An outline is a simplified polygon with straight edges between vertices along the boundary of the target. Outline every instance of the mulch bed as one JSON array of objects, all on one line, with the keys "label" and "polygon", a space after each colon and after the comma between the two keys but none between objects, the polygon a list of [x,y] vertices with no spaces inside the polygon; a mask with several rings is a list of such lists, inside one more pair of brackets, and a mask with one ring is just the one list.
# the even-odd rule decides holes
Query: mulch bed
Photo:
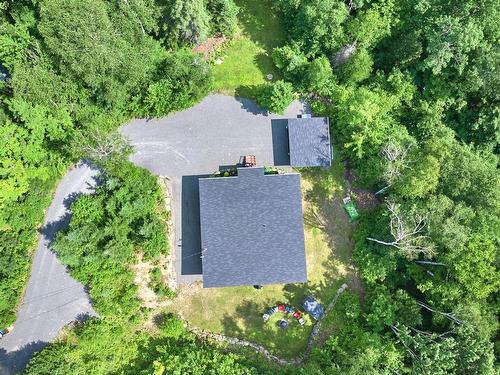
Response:
[{"label": "mulch bed", "polygon": [[204,60],[210,60],[214,52],[216,52],[218,48],[222,46],[226,39],[224,36],[215,36],[217,37],[212,37],[207,39],[204,43],[198,45],[193,48],[193,52],[196,53],[202,54]]},{"label": "mulch bed", "polygon": [[378,198],[373,192],[356,188],[352,190],[355,196],[355,200],[357,208],[363,209],[372,210],[378,206],[382,202]]}]

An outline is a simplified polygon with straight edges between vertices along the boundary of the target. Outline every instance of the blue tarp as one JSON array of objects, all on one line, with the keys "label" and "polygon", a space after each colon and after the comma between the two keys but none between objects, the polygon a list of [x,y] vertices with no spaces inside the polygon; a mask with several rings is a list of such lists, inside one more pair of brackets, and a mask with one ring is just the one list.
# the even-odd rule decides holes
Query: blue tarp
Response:
[{"label": "blue tarp", "polygon": [[324,309],[322,305],[317,302],[314,297],[310,296],[309,296],[307,297],[306,297],[303,303],[303,308],[311,315],[313,319],[317,320],[321,318],[322,317],[324,313]]}]

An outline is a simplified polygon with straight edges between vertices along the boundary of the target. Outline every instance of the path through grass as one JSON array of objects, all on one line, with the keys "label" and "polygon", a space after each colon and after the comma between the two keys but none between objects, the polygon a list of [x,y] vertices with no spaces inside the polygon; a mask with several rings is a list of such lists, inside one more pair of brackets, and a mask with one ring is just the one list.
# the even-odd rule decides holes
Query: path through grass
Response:
[{"label": "path through grass", "polygon": [[285,39],[284,28],[278,15],[272,10],[271,1],[267,0],[236,0],[237,4],[240,8],[239,19],[240,31],[224,50],[221,57],[224,63],[213,66],[214,86],[215,91],[231,95],[237,95],[254,99],[255,93],[254,86],[264,83],[266,79],[265,76],[270,73],[275,77],[280,76],[271,59],[271,52],[273,48],[282,44]]}]

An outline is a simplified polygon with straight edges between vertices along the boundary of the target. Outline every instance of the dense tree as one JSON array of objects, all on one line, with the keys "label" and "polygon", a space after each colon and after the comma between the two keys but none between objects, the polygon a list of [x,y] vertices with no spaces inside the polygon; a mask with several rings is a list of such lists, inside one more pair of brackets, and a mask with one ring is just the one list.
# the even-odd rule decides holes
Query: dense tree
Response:
[{"label": "dense tree", "polygon": [[127,29],[120,27],[110,15],[110,6],[99,0],[70,1],[50,0],[42,3],[40,7],[40,21],[38,25],[38,29],[51,55],[53,55],[59,68],[64,75],[69,75],[82,81],[85,86],[89,88],[93,96],[99,101],[109,105],[122,105],[129,90],[145,79],[152,69],[159,53],[145,36],[138,39],[135,35],[122,35]]},{"label": "dense tree", "polygon": [[[329,56],[334,77],[314,93],[312,106],[317,114],[329,115],[338,154],[348,158],[349,165],[359,177],[358,184],[377,193],[380,199],[394,204],[382,205],[372,212],[364,212],[355,234],[354,258],[364,282],[368,298],[362,317],[357,323],[361,332],[378,337],[391,335],[403,358],[401,367],[377,368],[376,372],[437,374],[494,373],[491,340],[498,328],[498,302],[494,292],[498,287],[499,210],[498,137],[498,90],[491,89],[498,79],[498,2],[488,0],[455,2],[440,0],[431,3],[419,0],[325,2],[314,10],[310,9],[312,2],[305,0],[275,0],[286,18],[290,34],[289,43],[273,52],[274,61],[285,77],[302,90],[311,91],[303,82],[309,63],[319,56]],[[314,359],[317,373],[354,373],[375,371],[367,365],[372,357],[366,351],[361,359],[357,347],[347,351],[352,362],[347,361],[340,350],[330,351],[327,345]],[[398,312],[397,291],[406,290],[407,298],[426,312],[425,319],[408,322]],[[322,371],[332,358],[338,370]],[[471,315],[480,316],[476,321],[458,324]],[[338,29],[327,33],[329,40],[322,38],[329,26]],[[490,332],[478,333],[479,327],[492,327]],[[343,16],[330,10],[347,8]],[[355,341],[351,331],[349,344]]]},{"label": "dense tree", "polygon": [[453,269],[456,278],[462,287],[466,289],[469,294],[479,299],[488,297],[492,293],[500,289],[500,274],[494,264],[496,260],[496,248],[493,242],[489,239],[482,239],[476,234],[465,246],[461,246],[447,256],[447,261]]},{"label": "dense tree", "polygon": [[337,67],[337,73],[340,79],[344,82],[350,82],[355,83],[360,82],[370,77],[372,70],[373,64],[373,60],[371,56],[366,49],[360,49],[342,65]]},{"label": "dense tree", "polygon": [[157,80],[151,83],[141,92],[135,96],[131,106],[132,112],[139,116],[150,116],[159,117],[172,111],[179,110],[186,108],[197,102],[207,94],[211,86],[210,74],[209,69],[205,61],[193,55],[187,50],[181,50],[174,54],[169,55],[159,66],[156,73]]},{"label": "dense tree", "polygon": [[344,38],[344,31],[342,24],[346,19],[348,15],[348,10],[346,6],[343,2],[334,0],[309,0],[300,2],[295,12],[293,19],[293,24],[291,28],[292,38],[300,43],[301,46],[308,56],[314,56],[323,50],[328,56],[343,44]]},{"label": "dense tree", "polygon": [[231,37],[236,31],[238,26],[237,21],[238,23],[237,17],[239,10],[238,6],[234,2],[233,0],[208,0],[207,5],[207,9],[211,16],[212,29],[214,33],[219,33],[227,37]]},{"label": "dense tree", "polygon": [[19,24],[14,25],[7,23],[2,23],[0,26],[0,61],[3,66],[8,69],[13,69],[16,63],[23,61],[29,48],[31,47],[31,39],[27,28],[25,25]]},{"label": "dense tree", "polygon": [[329,61],[325,56],[319,57],[308,64],[304,76],[305,84],[309,91],[314,91],[320,89],[326,85],[328,81],[332,78],[332,69]]},{"label": "dense tree", "polygon": [[270,84],[264,84],[258,97],[257,102],[262,106],[273,112],[283,114],[286,108],[290,105],[294,98],[293,84],[280,80]]},{"label": "dense tree", "polygon": [[308,62],[307,58],[301,50],[298,44],[289,44],[284,46],[273,49],[272,56],[274,62],[277,67],[282,71],[285,78],[292,81],[296,82],[300,82],[305,68]]},{"label": "dense tree", "polygon": [[203,42],[208,35],[210,18],[205,6],[204,0],[174,0],[167,3],[163,12],[163,21],[161,25],[162,30],[160,34],[163,38],[166,45],[170,47],[175,47],[179,45],[190,45]]},{"label": "dense tree", "polygon": [[144,96],[157,82],[170,81],[169,94],[172,105],[154,111],[162,114],[191,104],[205,95],[210,84],[206,65],[196,60],[188,53],[164,50],[158,40],[152,39],[161,33],[161,3],[151,0],[105,1],[99,0],[69,1],[51,0],[42,2],[22,1],[1,3],[6,6],[0,12],[0,62],[2,73],[7,72],[7,79],[0,82],[0,192],[0,262],[3,266],[0,294],[0,326],[9,325],[14,319],[15,310],[29,272],[30,260],[36,238],[36,228],[41,225],[44,210],[48,205],[53,187],[68,166],[91,150],[107,153],[109,149],[106,134],[128,119],[130,113],[152,115],[154,110],[145,105]]}]

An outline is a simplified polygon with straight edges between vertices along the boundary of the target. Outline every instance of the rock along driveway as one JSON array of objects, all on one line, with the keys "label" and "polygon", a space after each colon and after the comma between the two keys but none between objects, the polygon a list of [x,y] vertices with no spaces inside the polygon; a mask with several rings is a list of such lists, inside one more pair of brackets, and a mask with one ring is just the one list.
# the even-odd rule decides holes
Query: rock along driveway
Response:
[{"label": "rock along driveway", "polygon": [[220,166],[235,165],[242,155],[256,155],[257,165],[287,165],[288,146],[284,122],[278,120],[287,117],[295,117],[304,110],[301,103],[295,102],[288,108],[284,116],[268,114],[250,100],[215,94],[205,98],[202,102],[187,110],[159,119],[145,119],[135,120],[121,128],[121,133],[128,138],[135,149],[130,161],[149,170],[154,174],[169,177],[171,184],[175,253],[175,267],[178,284],[201,280],[201,271],[199,221],[198,178],[216,171]]}]

